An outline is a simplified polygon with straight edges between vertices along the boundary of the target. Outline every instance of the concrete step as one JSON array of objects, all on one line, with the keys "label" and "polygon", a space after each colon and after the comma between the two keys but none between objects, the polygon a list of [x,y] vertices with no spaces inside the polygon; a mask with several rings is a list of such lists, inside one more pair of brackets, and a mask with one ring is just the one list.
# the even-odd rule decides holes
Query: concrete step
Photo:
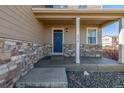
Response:
[{"label": "concrete step", "polygon": [[26,75],[16,82],[16,87],[19,88],[63,88],[68,87],[68,85],[66,73],[65,68],[35,68],[33,69]]},{"label": "concrete step", "polygon": [[55,60],[64,60],[64,56],[58,55],[54,55],[50,57],[52,58],[50,59]]}]

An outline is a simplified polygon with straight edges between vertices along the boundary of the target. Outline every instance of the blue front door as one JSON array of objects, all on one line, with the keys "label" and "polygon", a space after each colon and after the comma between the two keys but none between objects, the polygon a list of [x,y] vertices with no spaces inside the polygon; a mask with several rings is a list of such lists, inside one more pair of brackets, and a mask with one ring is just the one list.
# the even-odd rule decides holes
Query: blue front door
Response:
[{"label": "blue front door", "polygon": [[63,48],[62,44],[63,40],[63,35],[62,30],[54,30],[54,32],[53,37],[54,35],[53,44],[53,49],[54,53],[62,53]]}]

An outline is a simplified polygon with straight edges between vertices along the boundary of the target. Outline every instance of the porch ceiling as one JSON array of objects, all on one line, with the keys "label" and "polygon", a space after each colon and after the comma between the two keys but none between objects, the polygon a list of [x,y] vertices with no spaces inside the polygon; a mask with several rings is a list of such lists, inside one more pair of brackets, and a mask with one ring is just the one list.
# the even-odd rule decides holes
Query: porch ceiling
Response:
[{"label": "porch ceiling", "polygon": [[54,9],[46,10],[48,9],[43,9],[39,8],[41,9],[33,9],[33,12],[36,18],[39,20],[44,22],[44,24],[59,24],[57,25],[61,24],[59,25],[64,24],[75,24],[75,19],[76,17],[80,17],[81,19],[81,24],[84,25],[96,25],[100,27],[102,27],[108,24],[114,22],[112,21],[116,21],[123,16],[124,16],[124,9],[88,9],[78,10],[80,9],[76,10],[67,10],[63,9],[65,10],[61,9],[61,10]]},{"label": "porch ceiling", "polygon": [[[41,21],[46,25],[75,25],[75,19],[73,18],[41,18],[43,19],[39,19],[37,20]],[[93,18],[81,18],[80,24],[83,25],[92,25],[101,27],[105,25],[114,21],[117,21],[119,19],[117,18],[113,18],[109,19],[105,18],[107,19],[103,18],[105,19]]]}]

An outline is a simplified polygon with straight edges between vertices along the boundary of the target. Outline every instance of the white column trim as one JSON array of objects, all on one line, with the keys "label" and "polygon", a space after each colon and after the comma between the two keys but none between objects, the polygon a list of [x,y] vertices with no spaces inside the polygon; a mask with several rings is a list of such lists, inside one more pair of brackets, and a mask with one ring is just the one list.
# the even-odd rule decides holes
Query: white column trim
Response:
[{"label": "white column trim", "polygon": [[123,63],[124,65],[124,35],[123,37],[124,33],[124,17],[122,17],[121,19],[120,17],[119,24],[119,63]]},{"label": "white column trim", "polygon": [[80,17],[76,17],[76,63],[80,63]]}]

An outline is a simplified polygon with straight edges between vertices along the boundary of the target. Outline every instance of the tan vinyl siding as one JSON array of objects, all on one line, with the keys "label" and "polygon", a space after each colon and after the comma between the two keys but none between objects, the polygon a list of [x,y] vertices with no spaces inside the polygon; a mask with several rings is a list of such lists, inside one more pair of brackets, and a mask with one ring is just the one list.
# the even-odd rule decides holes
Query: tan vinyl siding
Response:
[{"label": "tan vinyl siding", "polygon": [[[44,38],[45,42],[45,43],[49,43],[52,44],[52,28],[68,28],[68,32],[64,31],[64,44],[75,44],[75,37],[76,39],[75,30],[75,25],[45,25],[45,32],[44,30],[45,34],[43,34],[47,37]],[[92,27],[90,26],[85,26],[81,25],[80,34],[80,43],[83,44],[87,44],[86,40],[87,36],[86,37],[87,33],[87,27]],[[102,33],[100,29],[98,27],[97,38],[98,42],[97,40],[99,46],[100,45],[101,45],[102,40],[101,39]]]},{"label": "tan vinyl siding", "polygon": [[46,25],[45,28],[45,37],[46,35],[45,40],[46,43],[50,43],[51,45],[52,41],[52,28],[68,28],[68,32],[65,32],[64,30],[64,43],[67,44],[74,44],[75,42],[75,29],[74,25]]},{"label": "tan vinyl siding", "polygon": [[43,40],[43,24],[41,22],[39,23],[34,16],[31,9],[31,6],[6,6],[2,5],[4,6],[0,6],[0,37],[15,39],[24,40],[28,41],[39,42],[41,43]]}]

